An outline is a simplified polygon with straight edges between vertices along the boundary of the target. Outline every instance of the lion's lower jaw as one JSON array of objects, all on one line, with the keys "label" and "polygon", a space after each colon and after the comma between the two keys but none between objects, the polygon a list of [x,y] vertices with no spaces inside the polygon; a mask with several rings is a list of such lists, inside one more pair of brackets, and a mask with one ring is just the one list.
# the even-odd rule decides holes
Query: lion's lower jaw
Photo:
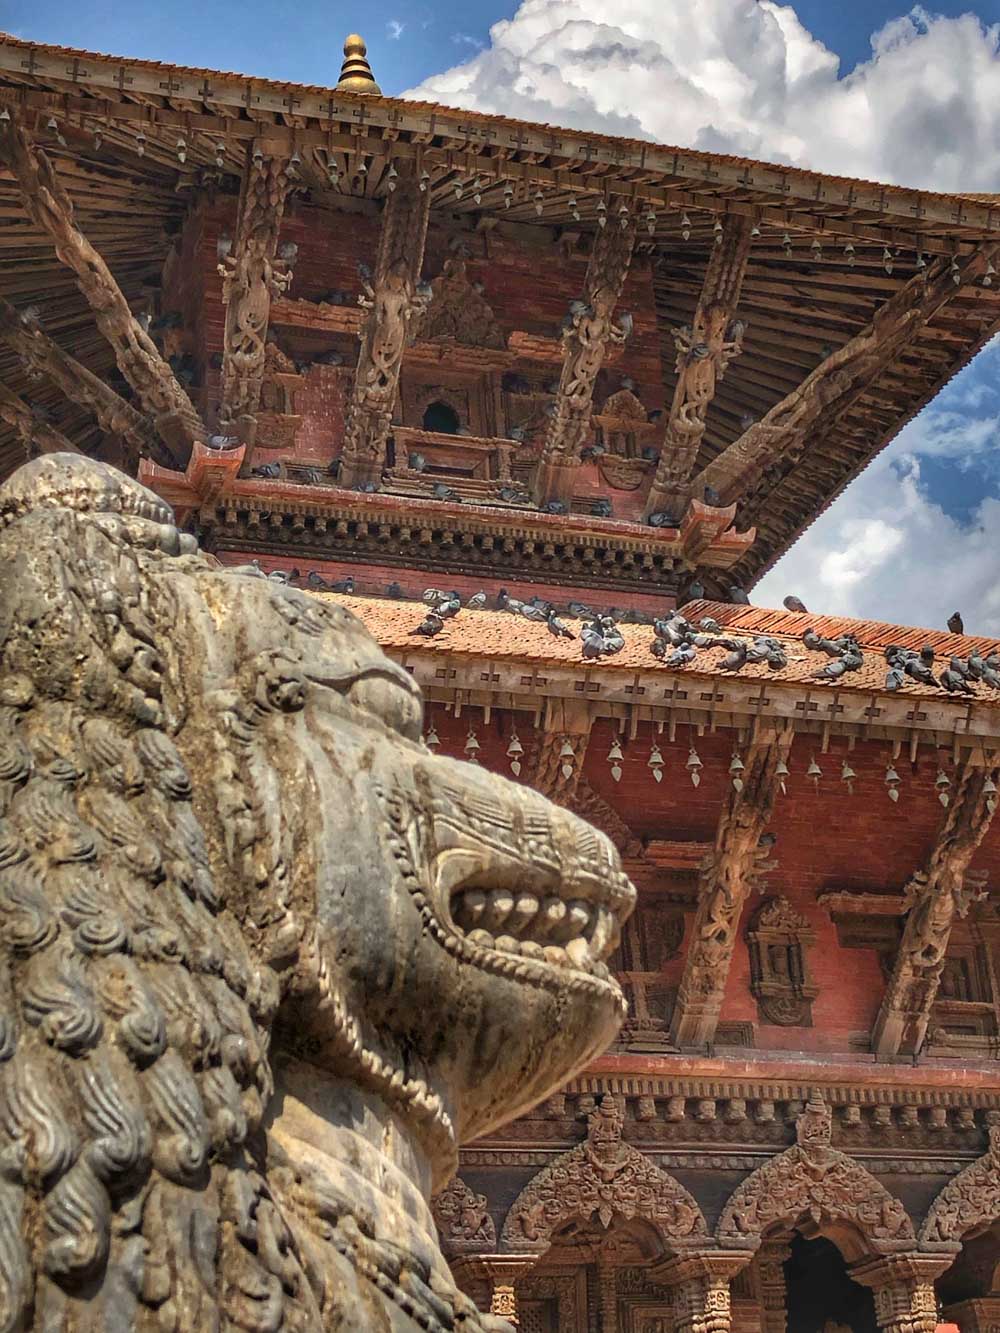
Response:
[{"label": "lion's lower jaw", "polygon": [[473,1333],[484,1327],[472,1302],[456,1287],[439,1248],[429,1201],[431,1170],[429,1160],[406,1125],[384,1101],[307,1063],[291,1060],[279,1069],[276,1102],[280,1112],[269,1128],[270,1153],[274,1167],[268,1174],[303,1253],[313,1256],[307,1271],[323,1287],[315,1293],[320,1308],[331,1316],[333,1328],[389,1327],[395,1330],[455,1329]]}]

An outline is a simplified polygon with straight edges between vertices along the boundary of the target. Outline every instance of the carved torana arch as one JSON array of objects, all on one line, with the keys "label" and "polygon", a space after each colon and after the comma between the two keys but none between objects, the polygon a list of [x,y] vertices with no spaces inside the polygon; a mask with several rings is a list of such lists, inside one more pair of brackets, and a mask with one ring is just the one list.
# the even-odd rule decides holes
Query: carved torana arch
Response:
[{"label": "carved torana arch", "polygon": [[934,1247],[943,1243],[958,1243],[971,1233],[980,1231],[1000,1219],[1000,1126],[990,1126],[989,1131],[989,1147],[988,1152],[969,1165],[943,1187],[932,1203],[920,1231],[920,1246]]},{"label": "carved torana arch", "polygon": [[739,1185],[724,1208],[715,1233],[721,1246],[757,1250],[766,1234],[778,1228],[789,1230],[806,1221],[818,1228],[846,1226],[861,1240],[858,1251],[844,1257],[852,1259],[864,1254],[884,1254],[915,1247],[914,1227],[902,1203],[854,1159],[830,1146],[831,1112],[819,1095],[814,1093],[796,1124],[797,1144],[756,1170]]},{"label": "carved torana arch", "polygon": [[488,1210],[486,1196],[475,1193],[459,1176],[455,1176],[443,1190],[432,1199],[432,1211],[438,1230],[443,1253],[449,1257],[468,1253],[493,1252],[496,1248],[496,1229]]},{"label": "carved torana arch", "polygon": [[614,1217],[646,1220],[656,1231],[669,1250],[708,1237],[708,1229],[697,1202],[675,1179],[656,1166],[648,1157],[622,1140],[623,1114],[617,1100],[606,1095],[588,1119],[587,1141],[563,1155],[535,1176],[517,1197],[506,1218],[501,1235],[501,1250],[540,1253],[548,1248],[557,1229],[575,1219],[587,1221],[596,1216],[606,1228]]}]

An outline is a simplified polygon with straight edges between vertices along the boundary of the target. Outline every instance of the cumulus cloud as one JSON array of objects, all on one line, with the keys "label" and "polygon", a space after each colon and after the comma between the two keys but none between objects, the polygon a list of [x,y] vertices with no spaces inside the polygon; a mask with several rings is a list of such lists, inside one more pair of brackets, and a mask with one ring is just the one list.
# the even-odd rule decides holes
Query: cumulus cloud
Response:
[{"label": "cumulus cloud", "polygon": [[621,0],[613,8],[603,0],[524,0],[513,17],[491,27],[489,47],[411,90],[411,96],[533,120],[790,163],[842,174],[941,190],[1000,190],[1000,24],[985,25],[973,13],[954,18],[935,17],[919,6],[883,26],[872,38],[871,58],[842,75],[837,56],[809,33],[791,7],[762,0]]},{"label": "cumulus cloud", "polygon": [[[1000,479],[997,459],[1000,442],[1000,394],[995,387],[1000,369],[1000,337],[923,414],[908,426],[755,588],[752,599],[759,605],[779,607],[784,596],[794,592],[813,610],[943,629],[952,610],[961,609],[968,632],[1000,636],[1000,582],[997,578],[997,552],[1000,535]],[[944,461],[958,472],[970,472],[974,501],[959,513],[932,494],[925,477],[929,463]]]}]

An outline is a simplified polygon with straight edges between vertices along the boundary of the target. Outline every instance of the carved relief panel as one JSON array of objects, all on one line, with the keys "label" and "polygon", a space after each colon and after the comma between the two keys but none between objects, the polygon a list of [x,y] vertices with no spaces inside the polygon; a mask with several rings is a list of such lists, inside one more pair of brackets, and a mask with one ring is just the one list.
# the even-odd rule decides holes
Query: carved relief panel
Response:
[{"label": "carved relief panel", "polygon": [[786,898],[778,896],[767,899],[752,917],[747,933],[751,971],[750,988],[757,1000],[759,1017],[762,1022],[786,1026],[812,1026],[811,1002],[818,992],[809,972],[808,948],[815,943],[815,935],[807,921],[794,910]]}]

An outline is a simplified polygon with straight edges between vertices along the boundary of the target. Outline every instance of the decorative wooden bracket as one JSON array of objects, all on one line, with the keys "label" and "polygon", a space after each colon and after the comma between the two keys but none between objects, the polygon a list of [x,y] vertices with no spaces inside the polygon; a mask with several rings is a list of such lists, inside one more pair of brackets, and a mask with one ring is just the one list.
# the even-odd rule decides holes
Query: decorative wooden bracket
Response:
[{"label": "decorative wooden bracket", "polygon": [[996,801],[990,788],[996,777],[996,768],[990,766],[981,751],[973,751],[966,761],[925,869],[915,874],[905,892],[909,907],[898,952],[873,1031],[872,1048],[878,1055],[919,1054],[925,1039],[955,918],[964,916],[982,886],[968,877],[969,864],[990,826]]},{"label": "decorative wooden bracket", "polygon": [[609,344],[624,343],[630,325],[626,316],[615,323],[612,318],[629,270],[635,239],[635,223],[627,218],[610,221],[596,232],[581,299],[573,303],[563,335],[563,364],[551,421],[539,463],[535,484],[536,501],[541,505],[557,501],[568,506],[576,470],[580,464],[580,451],[590,432],[593,390]]},{"label": "decorative wooden bracket", "polygon": [[720,818],[713,850],[702,869],[695,922],[672,1020],[671,1040],[680,1047],[703,1047],[713,1041],[727,981],[741,913],[762,856],[760,841],[769,820],[780,781],[777,764],[787,757],[794,736],[790,725],[779,730],[761,723],[745,757],[741,789],[732,791]]},{"label": "decorative wooden bracket", "polygon": [[660,458],[644,511],[646,518],[652,513],[682,509],[701,439],[705,432],[709,407],[732,359],[742,351],[743,326],[735,317],[751,245],[751,221],[746,217],[728,216],[710,257],[692,325],[675,332],[677,382],[661,448]]},{"label": "decorative wooden bracket", "polygon": [[97,328],[112,345],[119,369],[136,393],[156,432],[174,455],[186,461],[196,440],[204,440],[206,431],[192,403],[154,343],[136,319],[104,259],[81,232],[74,219],[72,202],[43,150],[37,148],[25,127],[14,117],[0,125],[0,155],[20,184],[23,204],[32,221],[52,238],[58,259],[75,273],[78,287],[93,310]]}]

